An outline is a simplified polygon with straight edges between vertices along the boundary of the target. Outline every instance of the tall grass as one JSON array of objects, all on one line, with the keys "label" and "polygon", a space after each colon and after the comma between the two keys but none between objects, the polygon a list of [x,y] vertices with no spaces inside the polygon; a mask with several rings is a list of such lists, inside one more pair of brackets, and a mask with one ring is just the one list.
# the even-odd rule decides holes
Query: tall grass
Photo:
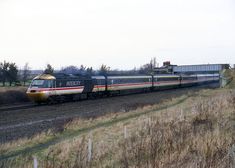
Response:
[{"label": "tall grass", "polygon": [[151,123],[144,126],[142,130],[133,135],[128,139],[119,144],[121,149],[120,162],[121,167],[206,167],[230,167],[232,163],[229,158],[228,151],[235,142],[234,139],[235,96],[234,92],[230,93],[222,94],[205,99],[201,99],[191,107],[192,114],[182,121],[176,119],[169,121],[164,120],[158,118]]},{"label": "tall grass", "polygon": [[[235,91],[222,90],[214,93],[210,97],[211,91],[203,96],[203,92],[197,97],[193,97],[183,104],[168,109],[162,110],[160,114],[154,113],[147,115],[121,123],[115,125],[111,127],[94,131],[90,134],[85,135],[81,138],[65,141],[51,147],[39,155],[39,166],[47,168],[64,167],[72,168],[95,167],[142,167],[155,168],[168,167],[166,168],[176,167],[225,168],[234,166],[235,156],[231,151],[235,150],[233,146],[235,142]],[[25,164],[22,164],[22,160],[11,161],[11,164],[4,165],[14,165],[11,167],[28,167],[32,166],[32,158],[30,163],[26,156]],[[88,161],[88,140],[90,137],[93,141],[92,152],[92,160]],[[128,136],[124,138],[123,133],[124,124],[127,129]]]},{"label": "tall grass", "polygon": [[26,92],[27,88],[25,87],[0,87],[0,105],[5,104],[11,104],[25,102],[29,102],[29,100],[26,94]]}]

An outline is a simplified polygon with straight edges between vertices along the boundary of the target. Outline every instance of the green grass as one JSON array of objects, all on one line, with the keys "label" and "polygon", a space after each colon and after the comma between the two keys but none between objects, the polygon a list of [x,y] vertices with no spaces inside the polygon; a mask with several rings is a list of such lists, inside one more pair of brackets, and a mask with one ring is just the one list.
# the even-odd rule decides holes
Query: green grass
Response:
[{"label": "green grass", "polygon": [[[3,86],[3,84],[4,83],[0,82],[0,87],[18,87],[24,86],[24,83],[22,82],[17,83],[13,82],[12,85],[13,86],[10,86],[10,83],[9,82],[5,82],[5,86]],[[30,85],[31,81],[30,79],[29,82],[28,80],[25,84],[25,87],[28,87]],[[21,86],[19,86],[19,85],[20,85]]]}]

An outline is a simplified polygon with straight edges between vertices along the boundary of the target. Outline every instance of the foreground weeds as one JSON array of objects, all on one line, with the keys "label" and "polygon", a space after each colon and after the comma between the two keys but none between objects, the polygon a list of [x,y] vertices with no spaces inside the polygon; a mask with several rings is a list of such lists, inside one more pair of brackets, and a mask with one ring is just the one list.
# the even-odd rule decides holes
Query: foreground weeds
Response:
[{"label": "foreground weeds", "polygon": [[[119,122],[104,128],[94,129],[89,133],[79,137],[64,141],[50,147],[46,150],[40,152],[36,155],[38,160],[39,167],[49,168],[62,167],[72,168],[95,167],[144,167],[148,168],[175,167],[199,167],[205,168],[209,167],[218,168],[227,168],[235,166],[235,99],[235,91],[229,90],[220,90],[216,91],[202,91],[197,96],[189,98],[188,100],[176,106],[163,109],[159,112],[154,111],[154,107],[145,107],[144,110],[152,110],[152,112]],[[32,156],[20,156],[20,157],[0,163],[0,167],[33,167],[33,161]],[[66,126],[65,129],[77,130],[77,125],[80,121],[74,121]],[[115,120],[116,116],[109,116],[111,120]]]}]

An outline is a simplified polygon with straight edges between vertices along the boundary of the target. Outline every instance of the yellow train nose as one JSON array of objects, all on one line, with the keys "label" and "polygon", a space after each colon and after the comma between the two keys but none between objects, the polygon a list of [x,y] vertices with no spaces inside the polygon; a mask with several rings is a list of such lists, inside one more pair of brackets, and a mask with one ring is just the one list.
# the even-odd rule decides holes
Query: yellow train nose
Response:
[{"label": "yellow train nose", "polygon": [[26,93],[30,100],[31,100],[35,102],[43,102],[47,100],[47,95],[45,93],[36,91],[27,91],[27,93]]}]

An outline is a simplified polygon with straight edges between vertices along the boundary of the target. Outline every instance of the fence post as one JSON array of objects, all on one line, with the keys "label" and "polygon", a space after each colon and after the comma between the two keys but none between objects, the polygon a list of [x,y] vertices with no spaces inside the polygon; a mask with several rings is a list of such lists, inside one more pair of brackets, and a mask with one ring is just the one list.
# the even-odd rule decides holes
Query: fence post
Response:
[{"label": "fence post", "polygon": [[38,168],[38,162],[36,156],[33,156],[33,158],[34,168]]},{"label": "fence post", "polygon": [[149,127],[151,127],[152,123],[151,122],[151,118],[149,116],[148,121]]},{"label": "fence post", "polygon": [[88,144],[88,162],[90,162],[92,157],[92,142],[90,138],[89,137]]},{"label": "fence post", "polygon": [[152,127],[151,129],[152,125],[152,121],[150,117],[148,119],[148,130],[147,130],[150,135],[152,135]]},{"label": "fence post", "polygon": [[180,121],[183,121],[183,111],[181,107],[180,116]]},{"label": "fence post", "polygon": [[232,168],[235,168],[235,145],[234,145],[230,148],[229,153],[229,157],[231,158],[231,162]]},{"label": "fence post", "polygon": [[125,125],[124,127],[124,137],[126,140],[127,136],[127,130]]}]

